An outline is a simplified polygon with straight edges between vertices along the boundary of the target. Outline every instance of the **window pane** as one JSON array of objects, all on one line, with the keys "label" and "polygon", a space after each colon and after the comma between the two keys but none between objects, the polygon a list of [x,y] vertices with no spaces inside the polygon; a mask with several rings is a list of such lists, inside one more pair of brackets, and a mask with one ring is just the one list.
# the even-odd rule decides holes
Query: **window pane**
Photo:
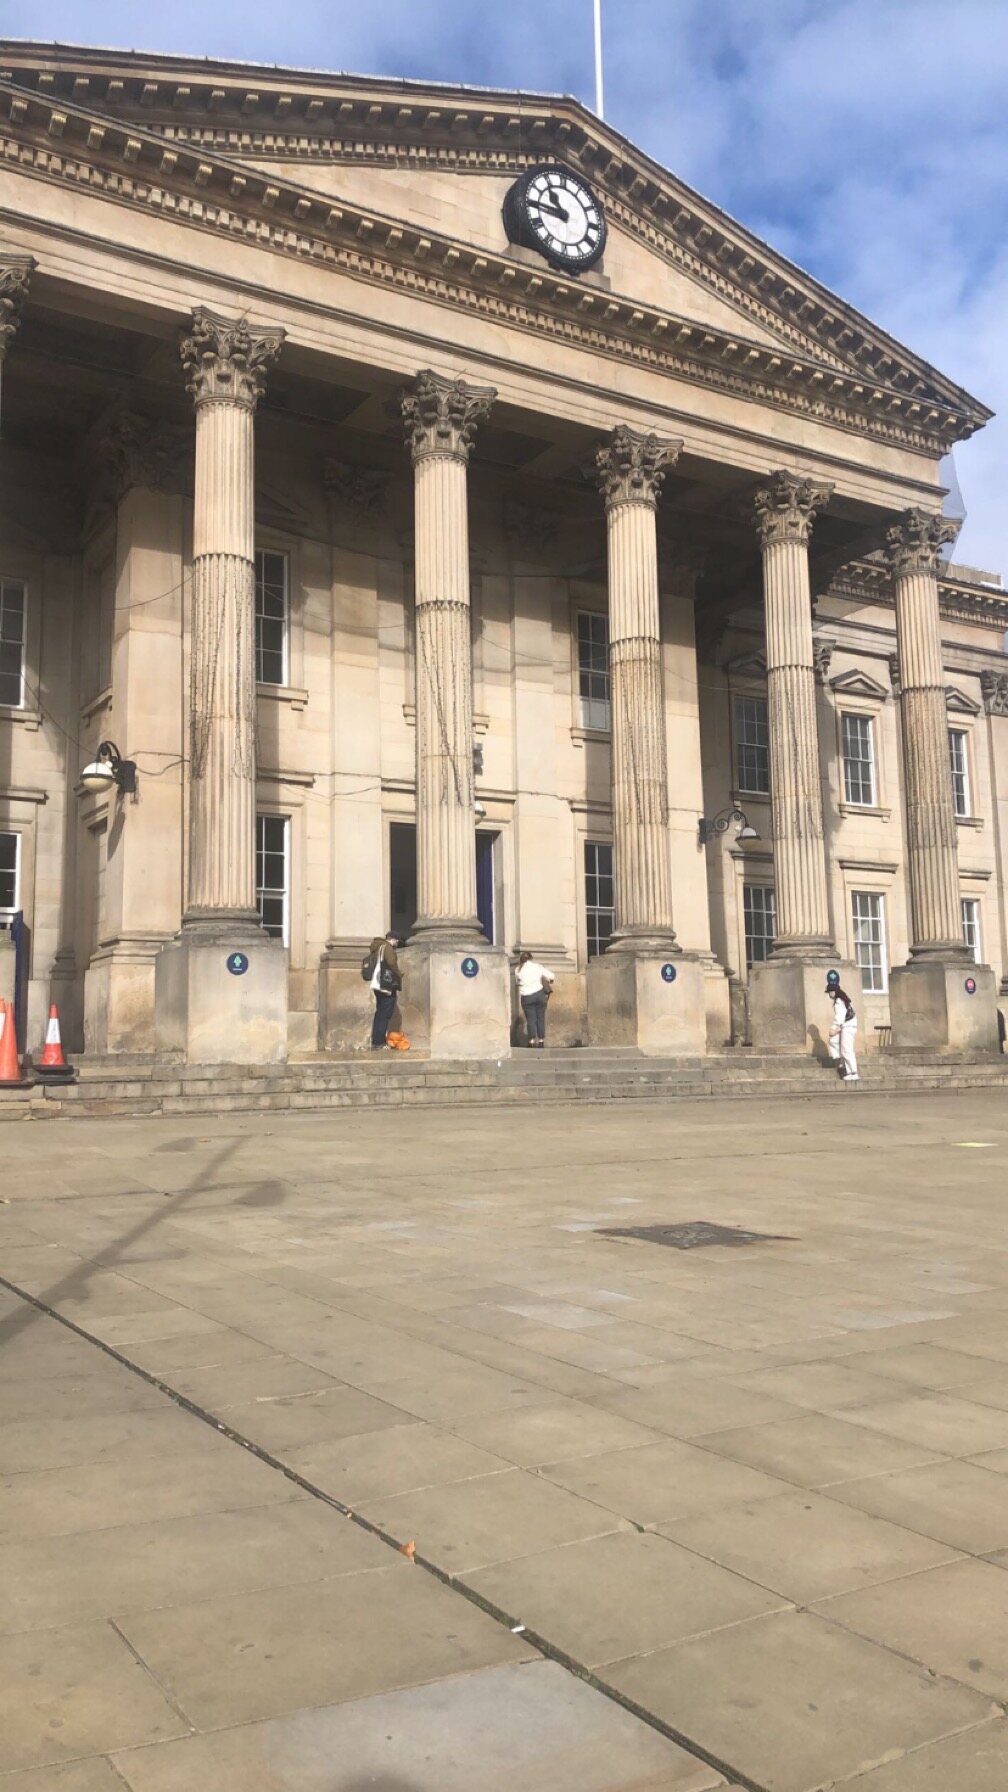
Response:
[{"label": "window pane", "polygon": [[977,898],[961,898],[962,933],[964,942],[971,951],[976,962],[982,963],[982,945],[980,923],[980,904]]},{"label": "window pane", "polygon": [[850,804],[871,806],[876,802],[874,770],[873,725],[870,717],[846,713],[842,717],[842,731],[845,787],[845,799]]},{"label": "window pane", "polygon": [[26,601],[23,581],[0,578],[0,703],[15,707],[22,706],[24,699],[23,685]]},{"label": "window pane", "polygon": [[591,612],[579,612],[577,616],[577,638],[581,727],[608,733],[611,727],[611,693],[609,663],[609,623],[607,615]]},{"label": "window pane", "polygon": [[585,841],[584,853],[586,928],[588,957],[592,958],[603,951],[612,934],[614,922],[613,887],[613,849],[610,843]]},{"label": "window pane", "polygon": [[289,911],[289,825],[286,818],[260,815],[256,819],[256,902],[266,932],[289,945],[288,915]]},{"label": "window pane", "polygon": [[887,988],[888,967],[885,940],[884,899],[880,894],[854,891],[851,896],[855,960],[861,970],[865,989],[873,993],[884,993]]},{"label": "window pane", "polygon": [[775,890],[771,887],[745,884],[743,888],[743,896],[746,960],[748,969],[755,963],[764,962],[768,957],[775,938]]},{"label": "window pane", "polygon": [[950,729],[948,735],[953,794],[954,813],[959,817],[971,815],[968,763],[967,740],[966,733],[961,730]]},{"label": "window pane", "polygon": [[288,558],[285,554],[259,550],[255,555],[256,675],[258,682],[279,685],[287,684],[289,618],[288,583]]},{"label": "window pane", "polygon": [[17,876],[18,852],[18,836],[11,832],[0,833],[0,911],[14,912],[18,905]]},{"label": "window pane", "polygon": [[736,781],[738,790],[752,794],[770,794],[768,709],[766,699],[755,697],[736,697],[734,701],[734,723],[736,762]]}]

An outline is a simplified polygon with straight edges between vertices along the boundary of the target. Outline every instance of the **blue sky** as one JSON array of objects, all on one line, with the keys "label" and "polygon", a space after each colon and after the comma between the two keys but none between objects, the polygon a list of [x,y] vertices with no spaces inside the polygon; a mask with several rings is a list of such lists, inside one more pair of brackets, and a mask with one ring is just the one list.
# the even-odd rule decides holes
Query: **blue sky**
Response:
[{"label": "blue sky", "polygon": [[[956,557],[1008,573],[1008,0],[628,0],[603,0],[607,118],[642,147],[1004,415],[956,453],[968,515]],[[506,0],[497,7],[470,0],[179,0],[161,8],[111,0],[0,0],[0,34],[573,93],[592,100],[592,0]]]}]

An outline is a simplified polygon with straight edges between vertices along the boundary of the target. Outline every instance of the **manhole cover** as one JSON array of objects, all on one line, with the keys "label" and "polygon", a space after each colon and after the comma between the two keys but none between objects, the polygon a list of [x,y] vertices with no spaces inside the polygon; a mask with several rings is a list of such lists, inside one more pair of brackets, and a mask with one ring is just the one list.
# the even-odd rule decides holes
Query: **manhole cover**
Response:
[{"label": "manhole cover", "polygon": [[786,1235],[770,1235],[701,1221],[676,1224],[618,1228],[598,1228],[599,1235],[610,1238],[634,1239],[683,1250],[689,1250],[710,1246],[728,1246],[735,1247],[770,1241],[780,1241]]}]

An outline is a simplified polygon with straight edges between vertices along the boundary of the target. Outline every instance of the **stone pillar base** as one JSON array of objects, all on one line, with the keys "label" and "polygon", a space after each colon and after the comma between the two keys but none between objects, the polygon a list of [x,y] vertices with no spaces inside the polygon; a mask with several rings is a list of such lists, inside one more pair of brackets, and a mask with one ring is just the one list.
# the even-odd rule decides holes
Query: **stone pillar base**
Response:
[{"label": "stone pillar base", "polygon": [[[155,964],[155,1029],[158,1050],[180,1053],[186,1063],[275,1064],[287,1060],[288,958],[286,950],[261,930],[246,924],[183,928],[179,935],[162,949]],[[247,969],[236,975],[227,966],[238,952],[247,960]]]},{"label": "stone pillar base", "polygon": [[[999,1052],[999,1046],[995,976],[989,965],[977,965],[968,960],[916,959],[890,973],[890,1007],[892,1048],[899,1050],[928,1050],[953,1053]],[[975,985],[971,994],[966,984]]]},{"label": "stone pillar base", "polygon": [[370,946],[370,938],[330,941],[319,964],[319,1005],[318,1042],[320,1050],[337,1053],[366,1050],[369,1046],[374,1004],[371,989],[360,977],[360,965]]},{"label": "stone pillar base", "polygon": [[118,1053],[142,1054],[156,1051],[155,1018],[155,964],[166,937],[141,940],[118,941],[95,954],[84,975],[84,1050],[102,1056]]},{"label": "stone pillar base", "polygon": [[[505,953],[483,941],[454,944],[443,938],[419,939],[397,953],[404,982],[399,1004],[404,1031],[413,1045],[440,1059],[502,1059],[511,1055],[511,970]],[[466,975],[462,965],[477,965],[476,975]]]},{"label": "stone pillar base", "polygon": [[587,1000],[590,1045],[634,1046],[650,1056],[705,1055],[707,1048],[707,1001],[704,965],[680,953],[614,950],[590,960],[587,973]]},{"label": "stone pillar base", "polygon": [[[762,1051],[807,1051],[828,1062],[828,1037],[833,1016],[825,991],[827,970],[835,969],[863,1024],[861,972],[855,965],[838,957],[812,960],[773,956],[764,963],[753,965],[750,975],[749,1000],[752,1047]],[[859,1034],[859,1047],[868,1044]]]}]

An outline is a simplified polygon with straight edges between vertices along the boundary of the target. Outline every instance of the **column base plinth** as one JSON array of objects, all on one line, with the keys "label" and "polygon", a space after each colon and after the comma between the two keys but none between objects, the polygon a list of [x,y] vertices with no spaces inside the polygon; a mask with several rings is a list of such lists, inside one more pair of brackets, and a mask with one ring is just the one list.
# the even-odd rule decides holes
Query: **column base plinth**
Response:
[{"label": "column base plinth", "polygon": [[916,957],[890,974],[890,1008],[892,1047],[897,1050],[926,1050],[968,1054],[1000,1050],[994,973],[989,965],[978,965],[957,954],[947,959]]},{"label": "column base plinth", "polygon": [[84,1051],[103,1057],[120,1053],[150,1053],[156,1049],[155,1022],[155,975],[157,959],[166,942],[166,935],[145,938],[121,939],[111,943],[94,955],[84,975]]},{"label": "column base plinth", "polygon": [[813,959],[774,953],[766,962],[754,965],[750,973],[750,1023],[753,1049],[765,1051],[809,1051],[821,1059],[828,1059],[827,1042],[833,1014],[825,992],[827,969],[837,969],[841,984],[862,1019],[862,980],[859,968],[835,954],[817,954]]},{"label": "column base plinth", "polygon": [[158,1050],[179,1052],[186,1063],[275,1064],[287,1058],[288,956],[286,949],[243,916],[232,923],[220,918],[186,922],[178,936],[162,948],[155,963],[155,1033]]},{"label": "column base plinth", "polygon": [[589,1040],[592,1045],[634,1046],[646,1054],[658,1056],[702,1056],[707,1049],[705,966],[681,952],[630,950],[624,944],[591,960],[587,973],[587,997]]},{"label": "column base plinth", "polygon": [[442,935],[412,935],[408,946],[397,953],[403,981],[399,1004],[403,1027],[413,1046],[428,1050],[432,1058],[501,1059],[510,1056],[511,1022],[510,966],[506,955],[479,934],[474,942],[465,931],[455,943]]}]

